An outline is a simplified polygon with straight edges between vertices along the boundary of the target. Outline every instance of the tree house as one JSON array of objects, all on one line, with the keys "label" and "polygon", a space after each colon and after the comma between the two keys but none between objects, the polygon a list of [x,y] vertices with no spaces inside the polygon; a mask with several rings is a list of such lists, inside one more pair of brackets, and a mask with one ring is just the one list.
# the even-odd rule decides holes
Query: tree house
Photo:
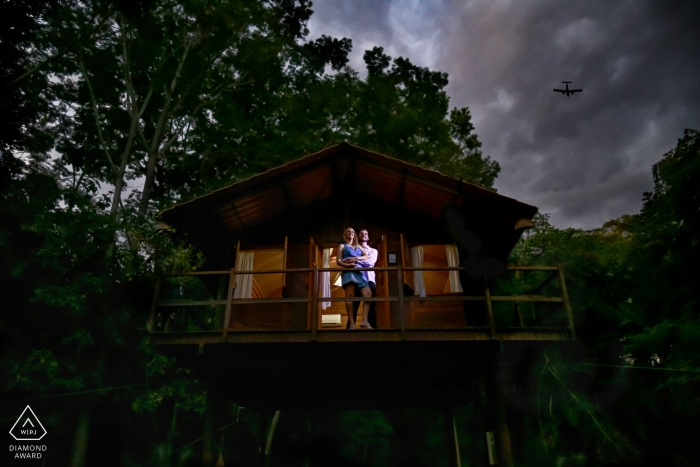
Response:
[{"label": "tree house", "polygon": [[[205,270],[159,277],[148,322],[149,342],[184,357],[191,356],[224,396],[269,407],[356,407],[453,406],[482,396],[468,388],[482,387],[481,393],[490,392],[496,361],[520,360],[526,349],[576,338],[562,270],[556,265],[536,267],[507,266],[507,257],[525,229],[531,227],[536,208],[490,190],[343,142],[161,212],[161,220],[201,250],[206,258]],[[375,297],[376,329],[345,330],[345,304],[347,300],[338,282],[340,268],[334,262],[346,226],[368,229],[371,245],[378,250]],[[539,286],[525,276],[538,278]]]}]

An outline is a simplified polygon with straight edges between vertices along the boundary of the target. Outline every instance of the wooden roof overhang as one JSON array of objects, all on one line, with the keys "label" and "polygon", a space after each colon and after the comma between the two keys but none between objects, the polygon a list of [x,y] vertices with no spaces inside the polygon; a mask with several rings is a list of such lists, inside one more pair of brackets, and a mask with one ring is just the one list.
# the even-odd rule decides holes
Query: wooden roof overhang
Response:
[{"label": "wooden roof overhang", "polygon": [[[214,235],[236,236],[276,219],[289,210],[301,209],[332,198],[357,195],[438,221],[442,226],[443,208],[449,203],[466,214],[478,212],[482,220],[513,233],[517,230],[516,224],[523,219],[532,219],[537,208],[473,184],[347,143],[342,143],[330,147],[165,210],[161,214],[161,220],[179,230],[211,242]],[[519,232],[513,238],[513,246],[519,236]]]}]

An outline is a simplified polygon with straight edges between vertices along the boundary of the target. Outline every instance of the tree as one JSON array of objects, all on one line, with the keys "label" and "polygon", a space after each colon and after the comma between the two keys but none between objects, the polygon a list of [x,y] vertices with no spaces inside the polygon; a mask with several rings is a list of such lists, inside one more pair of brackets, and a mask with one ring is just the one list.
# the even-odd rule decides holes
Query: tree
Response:
[{"label": "tree", "polygon": [[[539,404],[554,404],[555,410],[537,420],[550,454],[564,456],[583,455],[582,459],[594,459],[598,454],[586,450],[574,440],[583,437],[603,437],[599,444],[609,460],[619,457],[652,459],[667,464],[672,456],[679,463],[697,463],[697,454],[690,446],[697,442],[695,434],[684,429],[700,411],[697,401],[697,376],[700,366],[694,344],[700,335],[697,283],[698,237],[700,218],[697,201],[700,182],[700,144],[697,130],[686,130],[683,139],[653,167],[654,191],[644,195],[644,206],[639,214],[606,222],[601,228],[589,231],[553,228],[548,221],[548,215],[537,215],[535,228],[526,234],[514,250],[511,259],[518,264],[562,264],[567,272],[567,284],[576,319],[577,333],[582,344],[578,352],[560,354],[550,350],[538,384],[544,397],[536,396]],[[518,280],[506,280],[502,287],[522,287]],[[629,367],[633,370],[617,369],[613,366]]]},{"label": "tree", "polygon": [[[481,145],[471,123],[471,117],[468,108],[448,110],[449,99],[444,89],[448,82],[447,74],[416,66],[405,58],[392,59],[383,53],[383,48],[377,47],[365,52],[364,57],[368,72],[366,80],[358,79],[356,72],[344,65],[351,44],[347,42],[333,42],[322,37],[310,50],[324,50],[326,59],[338,73],[331,76],[319,76],[317,67],[300,58],[294,72],[294,85],[298,90],[289,94],[300,97],[291,103],[293,110],[287,113],[290,124],[298,125],[304,121],[307,131],[317,135],[316,140],[326,145],[336,141],[346,140],[360,146],[490,188],[500,170],[499,164],[480,152]],[[297,132],[280,123],[285,135],[293,136]],[[306,143],[306,147],[300,147],[299,151],[310,152],[315,148]]]},{"label": "tree", "polygon": [[[127,181],[142,177],[144,181],[138,197],[137,217],[143,218],[156,191],[158,171],[161,184],[167,185],[163,159],[173,154],[190,155],[199,130],[211,125],[211,110],[215,103],[236,88],[257,80],[265,82],[270,78],[264,74],[254,74],[256,63],[245,63],[255,54],[260,61],[276,57],[280,48],[301,34],[299,21],[305,21],[310,13],[304,0],[297,5],[287,3],[191,2],[163,2],[141,3],[140,8],[132,9],[125,3],[80,2],[62,9],[52,16],[48,26],[52,33],[42,46],[59,50],[64,55],[50,68],[56,82],[53,91],[62,115],[57,124],[62,130],[56,145],[65,168],[111,184],[115,187],[109,212],[115,219],[120,207],[122,192]],[[168,192],[160,189],[160,198]]]},{"label": "tree", "polygon": [[[347,64],[351,40],[326,37],[306,41],[311,3],[305,0],[254,2],[189,0],[183,3],[166,0],[127,2],[104,0],[70,0],[39,8],[20,1],[10,4],[24,15],[10,39],[12,61],[3,62],[3,83],[18,103],[17,124],[3,138],[3,179],[0,208],[0,305],[4,311],[0,324],[5,351],[1,359],[7,399],[68,397],[63,405],[46,410],[46,422],[62,446],[56,458],[74,457],[76,464],[97,462],[92,456],[112,440],[94,421],[100,414],[125,435],[123,444],[109,449],[140,461],[150,454],[143,446],[157,446],[164,453],[199,436],[202,389],[194,377],[173,360],[141,346],[144,314],[151,299],[153,274],[194,269],[203,262],[200,254],[154,229],[154,211],[278,165],[341,139],[491,187],[499,166],[481,155],[468,110],[455,110],[448,116],[447,75],[413,65],[407,58],[389,59],[378,49],[367,53],[370,76],[364,81]],[[355,437],[351,449],[368,448],[367,459],[378,464],[387,457],[390,427],[380,414],[371,412],[367,427],[377,438]],[[80,441],[74,453],[69,452],[74,440]]]},{"label": "tree", "polygon": [[[37,117],[42,112],[47,112],[47,102],[41,90],[46,86],[46,77],[36,75],[28,79],[35,65],[34,58],[29,51],[30,46],[41,33],[40,25],[50,10],[57,7],[58,1],[36,2],[16,0],[4,2],[0,6],[0,16],[13,19],[0,33],[0,84],[3,89],[3,97],[0,101],[0,112],[5,118],[0,130],[0,197],[8,188],[10,179],[17,176],[26,164],[22,160],[21,153],[42,144],[45,150],[46,138],[42,138],[43,132],[39,130],[41,123]],[[35,128],[35,139],[29,138],[29,128]]]}]

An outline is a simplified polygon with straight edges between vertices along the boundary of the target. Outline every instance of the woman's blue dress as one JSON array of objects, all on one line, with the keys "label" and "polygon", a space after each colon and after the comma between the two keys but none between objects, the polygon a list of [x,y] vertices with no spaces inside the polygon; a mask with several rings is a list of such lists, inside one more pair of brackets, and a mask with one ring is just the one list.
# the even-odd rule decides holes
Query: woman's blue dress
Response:
[{"label": "woman's blue dress", "polygon": [[[353,282],[357,284],[358,288],[363,288],[369,286],[361,271],[351,271],[345,268],[341,275],[343,288],[347,284]],[[354,248],[346,243],[343,249],[342,260],[351,257],[359,257],[364,255],[363,251],[359,248]]]}]

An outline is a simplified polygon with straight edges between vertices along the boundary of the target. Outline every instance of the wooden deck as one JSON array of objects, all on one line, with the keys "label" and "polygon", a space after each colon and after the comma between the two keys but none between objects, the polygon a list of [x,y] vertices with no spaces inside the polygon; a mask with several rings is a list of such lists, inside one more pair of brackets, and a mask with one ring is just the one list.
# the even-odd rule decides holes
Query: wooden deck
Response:
[{"label": "wooden deck", "polygon": [[[348,301],[378,301],[386,318],[380,329],[364,330],[327,329],[321,327],[321,302],[346,302],[346,298],[319,297],[319,273],[330,269],[308,268],[245,271],[246,274],[288,274],[301,273],[309,277],[307,297],[292,297],[233,299],[237,271],[203,271],[172,275],[198,277],[221,276],[219,283],[228,283],[227,295],[214,299],[161,299],[162,277],[158,280],[148,323],[149,343],[156,345],[190,345],[323,342],[332,343],[377,342],[542,341],[567,341],[576,340],[573,317],[567,294],[563,271],[557,266],[523,267],[509,266],[508,271],[548,271],[550,275],[546,280],[559,276],[561,296],[526,295],[492,296],[489,282],[485,281],[484,295],[470,296],[455,294],[421,297],[403,295],[403,272],[415,270],[461,270],[462,268],[406,268],[397,267],[370,268],[376,272],[394,273],[397,281],[396,295],[390,297],[387,286],[383,295],[368,299],[353,298]],[[565,313],[555,326],[539,323],[534,319],[535,325],[526,325],[519,304],[539,302],[562,305]],[[499,325],[493,304],[503,302],[515,302],[512,320],[520,326],[512,327]],[[199,327],[184,324],[189,316],[196,316],[196,309],[209,309],[209,318],[198,317]],[[472,310],[482,308],[481,322],[469,322],[467,307]],[[180,319],[180,327],[169,324]]]},{"label": "wooden deck", "polygon": [[258,331],[229,331],[225,338],[219,331],[205,332],[188,332],[150,333],[149,343],[157,345],[261,343],[269,343],[336,342],[340,343],[355,342],[382,342],[419,341],[428,342],[453,341],[572,341],[570,328],[534,328],[530,329],[508,328],[496,330],[496,339],[492,338],[491,330],[474,328],[458,329],[444,329],[411,329],[402,333],[400,329],[348,330],[336,331],[318,330],[314,336],[311,331],[290,331],[280,330]]}]

